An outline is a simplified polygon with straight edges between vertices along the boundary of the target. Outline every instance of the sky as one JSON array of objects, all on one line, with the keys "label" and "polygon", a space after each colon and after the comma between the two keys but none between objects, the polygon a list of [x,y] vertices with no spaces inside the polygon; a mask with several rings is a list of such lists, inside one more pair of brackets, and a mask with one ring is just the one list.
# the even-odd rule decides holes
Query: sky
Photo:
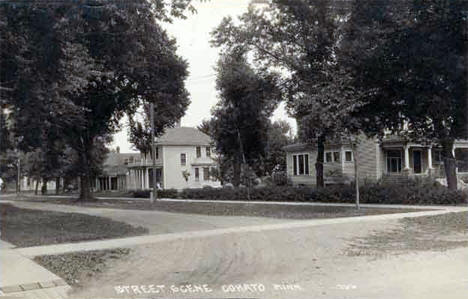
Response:
[{"label": "sky", "polygon": [[[212,0],[205,2],[194,2],[197,12],[194,14],[189,14],[186,20],[177,19],[171,24],[165,24],[163,25],[171,36],[177,40],[178,48],[178,54],[188,61],[189,67],[189,76],[186,82],[186,87],[190,95],[191,103],[181,121],[182,126],[197,127],[203,119],[209,119],[211,108],[217,103],[218,99],[217,92],[215,88],[215,74],[214,67],[218,58],[218,49],[210,47],[210,34],[220,23],[224,17],[229,16],[236,17],[247,11],[250,0]],[[125,126],[127,120],[123,120],[123,130],[115,135],[111,148],[119,146],[121,152],[135,152],[131,145],[128,141],[127,130]],[[272,117],[273,120],[287,120],[291,125],[295,132],[296,125],[295,121],[287,116],[283,105],[280,105]]]}]

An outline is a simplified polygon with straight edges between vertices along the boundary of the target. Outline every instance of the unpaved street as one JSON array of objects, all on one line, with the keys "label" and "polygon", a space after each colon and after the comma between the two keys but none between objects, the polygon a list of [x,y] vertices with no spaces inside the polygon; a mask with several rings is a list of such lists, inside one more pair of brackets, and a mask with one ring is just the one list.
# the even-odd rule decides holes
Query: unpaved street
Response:
[{"label": "unpaved street", "polygon": [[[85,282],[85,287],[72,294],[72,298],[132,298],[276,298],[281,299],[302,298],[466,298],[468,291],[468,250],[463,247],[443,251],[435,250],[396,252],[388,251],[381,255],[363,253],[363,255],[349,254],[352,245],[362,241],[364,237],[374,234],[384,233],[402,226],[396,219],[370,222],[333,224],[303,228],[296,228],[259,232],[234,233],[206,238],[175,241],[137,247],[125,259],[112,262],[107,271],[97,277]],[[467,241],[467,234],[460,234],[450,237]],[[432,238],[443,238],[447,237],[434,234]],[[144,294],[145,290],[152,293]]]}]

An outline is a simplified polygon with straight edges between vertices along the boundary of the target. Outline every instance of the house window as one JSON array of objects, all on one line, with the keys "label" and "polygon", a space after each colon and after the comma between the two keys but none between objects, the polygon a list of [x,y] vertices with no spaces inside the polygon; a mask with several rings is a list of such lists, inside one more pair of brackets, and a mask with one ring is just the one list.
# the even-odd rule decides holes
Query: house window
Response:
[{"label": "house window", "polygon": [[455,151],[455,156],[457,167],[458,172],[463,173],[467,173],[468,171],[468,148],[456,148]]},{"label": "house window", "polygon": [[327,152],[326,151],[324,160],[326,163],[339,162],[340,162],[340,159],[341,155],[339,151],[332,152],[330,151],[331,152]]},{"label": "house window", "polygon": [[300,155],[293,155],[293,167],[294,175],[309,175],[309,155],[307,154],[302,154]]},{"label": "house window", "polygon": [[201,156],[201,147],[196,147],[196,154],[197,158],[200,158]]},{"label": "house window", "polygon": [[159,159],[159,147],[156,147],[155,152],[155,158],[156,160]]},{"label": "house window", "polygon": [[216,180],[217,169],[214,167],[213,166],[210,170],[210,176],[212,181],[216,181],[217,179]]},{"label": "house window", "polygon": [[333,152],[334,163],[335,162],[340,162],[340,152]]},{"label": "house window", "polygon": [[207,157],[211,157],[211,148],[210,147],[206,147],[206,155]]},{"label": "house window", "polygon": [[353,155],[352,151],[346,151],[345,154],[345,161],[348,162],[352,162],[353,160]]},{"label": "house window", "polygon": [[200,176],[199,169],[200,168],[195,168],[195,181],[199,181]]},{"label": "house window", "polygon": [[210,179],[210,171],[208,167],[204,167],[203,170],[203,177],[204,181],[209,181]]},{"label": "house window", "polygon": [[186,155],[187,154],[183,153],[180,155],[181,161],[181,165],[184,166],[186,165]]},{"label": "house window", "polygon": [[433,150],[433,162],[436,164],[440,164],[442,161],[443,163],[442,150]]},{"label": "house window", "polygon": [[294,175],[298,175],[297,166],[297,156],[295,155],[293,155],[293,173]]},{"label": "house window", "polygon": [[390,173],[400,173],[402,168],[402,152],[398,150],[391,150],[387,151],[387,172]]}]

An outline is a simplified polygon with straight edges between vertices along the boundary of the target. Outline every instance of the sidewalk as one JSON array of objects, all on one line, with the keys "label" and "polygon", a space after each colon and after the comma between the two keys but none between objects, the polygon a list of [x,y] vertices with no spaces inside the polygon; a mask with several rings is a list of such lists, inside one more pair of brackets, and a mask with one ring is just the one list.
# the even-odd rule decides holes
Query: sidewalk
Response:
[{"label": "sidewalk", "polygon": [[67,297],[67,292],[72,289],[61,278],[35,263],[31,260],[21,255],[18,251],[14,249],[14,245],[8,243],[0,240],[0,296],[7,296],[36,299],[48,298],[55,299],[62,299]]}]

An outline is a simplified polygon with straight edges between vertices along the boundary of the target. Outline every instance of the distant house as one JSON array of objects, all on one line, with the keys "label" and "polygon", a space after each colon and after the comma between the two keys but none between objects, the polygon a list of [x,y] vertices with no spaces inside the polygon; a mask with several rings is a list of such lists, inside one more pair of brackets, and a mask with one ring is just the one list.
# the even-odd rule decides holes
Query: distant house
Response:
[{"label": "distant house", "polygon": [[[382,140],[360,137],[356,150],[360,180],[364,182],[381,180],[396,181],[419,177],[429,177],[439,178],[445,175],[443,167],[441,148],[434,145],[414,142],[398,136],[387,136]],[[325,184],[342,184],[349,183],[354,180],[354,155],[350,142],[335,141],[325,144],[324,163],[324,176]],[[316,181],[315,165],[317,156],[317,148],[311,144],[300,143],[284,147],[287,157],[287,174],[294,185],[314,185]],[[460,178],[468,176],[468,140],[457,140],[454,145],[453,152],[458,163],[457,173]]]},{"label": "distant house", "polygon": [[[210,137],[195,128],[187,127],[175,127],[167,130],[165,134],[156,140],[156,179],[162,188],[168,189],[200,188],[205,186],[220,187],[220,182],[212,175],[217,166],[212,149],[212,141]],[[153,186],[153,180],[152,161],[150,155],[140,155],[140,158],[129,158],[127,165],[128,171],[126,178],[126,185],[128,190],[150,190]]]},{"label": "distant house", "polygon": [[[215,187],[221,187],[220,181],[213,175],[218,166],[212,148],[212,141],[210,137],[195,128],[185,127],[169,128],[165,134],[156,140],[156,181],[162,189],[170,189],[201,188],[206,186]],[[145,155],[140,153],[121,153],[117,150],[108,154],[104,162],[102,174],[92,180],[92,189],[97,192],[108,191],[126,191],[149,190],[153,188],[153,164],[150,154]],[[21,190],[26,191],[34,190],[37,182],[24,176],[21,181]],[[46,186],[49,191],[55,190],[55,180],[50,180]],[[63,179],[59,180],[62,187]],[[41,180],[38,185],[43,185]]]},{"label": "distant house", "polygon": [[118,149],[117,152],[108,153],[103,165],[103,170],[101,175],[97,177],[93,183],[93,189],[100,192],[107,191],[125,191],[128,189],[127,186],[128,162],[131,160],[135,160],[140,157],[140,153],[121,153]]}]

